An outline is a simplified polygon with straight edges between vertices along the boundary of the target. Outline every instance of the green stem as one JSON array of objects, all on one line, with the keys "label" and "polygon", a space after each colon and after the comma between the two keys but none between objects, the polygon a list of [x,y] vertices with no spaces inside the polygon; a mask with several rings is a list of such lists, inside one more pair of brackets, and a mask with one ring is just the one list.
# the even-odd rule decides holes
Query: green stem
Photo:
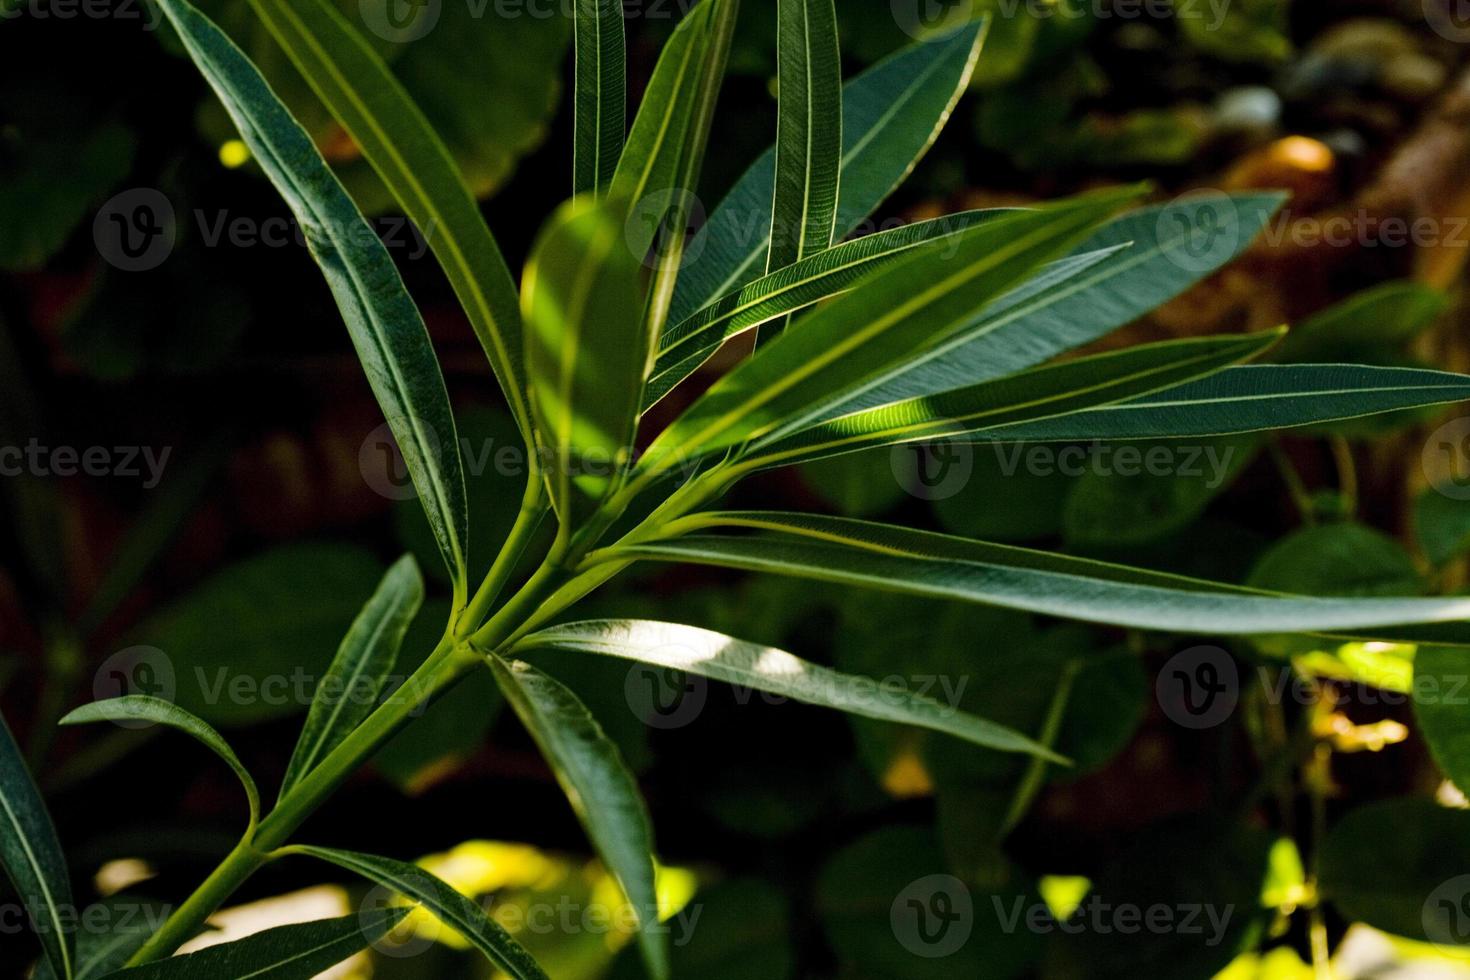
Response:
[{"label": "green stem", "polygon": [[1316,508],[1310,493],[1291,459],[1276,440],[1272,439],[1267,442],[1268,452],[1273,460],[1304,523],[1310,526],[1317,523]]},{"label": "green stem", "polygon": [[[1004,839],[1026,815],[1044,784],[1048,761],[1039,757],[1030,760],[1026,771],[1013,797],[998,835],[998,839]],[[1064,719],[1075,680],[1083,665],[1079,660],[1069,660],[1065,664],[1052,698],[1038,738],[1039,743],[1049,749],[1054,748]]]},{"label": "green stem", "polygon": [[[456,625],[397,693],[373,713],[285,796],[246,840],[241,842],[129,961],[131,967],[169,956],[204,927],[209,917],[286,843],[291,834],[390,738],[417,715],[420,708],[480,666],[482,654],[497,651],[573,603],[615,575],[617,567],[585,569],[580,560],[632,500],[626,491],[604,508],[591,524],[570,541],[559,540],[546,560],[516,594],[467,639],[454,633],[467,628]],[[677,490],[627,537],[648,537],[666,530],[666,515],[676,517],[722,491],[723,485],[715,470]],[[515,560],[503,556],[514,549],[509,543],[471,605],[491,605],[501,587],[490,580],[507,578]],[[537,523],[524,506],[514,538],[529,539]],[[474,621],[465,615],[460,623]]]},{"label": "green stem", "polygon": [[387,740],[418,714],[419,707],[460,679],[479,662],[447,636],[394,696],[388,699],[288,793],[254,831],[233,850],[189,898],[175,910],[148,942],[127,963],[134,967],[169,955],[203,929],[208,919],[249,877],[269,860],[269,853],[278,847]]},{"label": "green stem", "polygon": [[1329,443],[1338,475],[1339,493],[1344,514],[1348,517],[1355,517],[1359,506],[1359,484],[1356,465],[1350,444],[1342,436],[1331,436]]},{"label": "green stem", "polygon": [[456,635],[462,638],[474,631],[487,617],[509,581],[549,509],[544,484],[538,472],[533,470],[529,475],[526,489],[518,516],[491,569],[456,625]]}]

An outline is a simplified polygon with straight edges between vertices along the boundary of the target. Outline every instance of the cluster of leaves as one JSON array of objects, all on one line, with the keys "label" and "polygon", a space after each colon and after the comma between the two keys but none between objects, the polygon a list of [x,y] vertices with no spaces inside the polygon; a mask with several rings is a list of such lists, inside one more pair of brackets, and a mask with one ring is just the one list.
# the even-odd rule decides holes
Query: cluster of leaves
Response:
[{"label": "cluster of leaves", "polygon": [[[566,653],[640,662],[935,732],[1045,767],[1066,765],[1055,724],[1034,735],[915,694],[865,698],[865,679],[807,662],[779,649],[672,622],[567,619],[579,601],[636,562],[704,564],[1145,630],[1226,635],[1307,634],[1464,647],[1465,599],[1386,596],[1338,598],[1289,595],[893,525],[809,514],[711,509],[736,482],[759,471],[942,438],[997,443],[1220,439],[1470,399],[1470,377],[1411,367],[1303,363],[1303,356],[1246,366],[1281,340],[1281,331],[1180,340],[1058,360],[1169,300],[1233,257],[1269,219],[1281,198],[1266,193],[1131,209],[1144,188],[1111,189],[1031,209],[968,213],[847,240],[922,157],[972,77],[988,25],[979,21],[904,50],[843,85],[832,0],[784,0],[778,5],[779,111],[777,139],[691,239],[686,233],[737,15],[737,0],[703,0],[676,28],[626,129],[623,22],[617,0],[577,3],[575,194],[545,225],[518,288],[452,156],[406,88],[330,0],[252,0],[252,8],[403,210],[423,228],[477,335],[535,467],[518,518],[476,587],[466,479],[450,400],[423,322],[386,250],[364,227],[363,211],[248,56],[187,0],[159,4],[259,164],[303,227],[417,489],[453,593],[441,639],[403,687],[386,689],[404,637],[425,599],[414,560],[395,563],[357,616],[316,695],[274,806],[264,814],[254,780],[216,730],[180,705],[137,695],[85,706],[64,722],[148,721],[192,734],[239,775],[250,809],[244,838],[211,878],[155,934],[79,938],[59,924],[70,897],[57,838],[7,731],[0,741],[0,857],[25,900],[55,921],[38,931],[53,976],[310,976],[393,930],[401,912],[292,926],[170,959],[241,882],[268,861],[299,855],[330,862],[417,901],[454,926],[499,969],[521,979],[544,974],[512,937],[472,901],[421,870],[384,858],[289,843],[298,825],[428,699],[487,670],[548,761],[601,858],[646,926],[659,914],[652,829],[633,776],[588,707],[549,673]],[[648,410],[734,340],[755,348],[659,432],[647,431]],[[650,975],[669,975],[664,936],[645,928],[639,944]],[[529,577],[518,572],[548,512],[558,531]],[[1200,207],[1224,208],[1238,233],[1201,235]],[[354,704],[330,693],[366,684],[376,697]],[[1254,839],[1220,854],[1257,853]]]}]

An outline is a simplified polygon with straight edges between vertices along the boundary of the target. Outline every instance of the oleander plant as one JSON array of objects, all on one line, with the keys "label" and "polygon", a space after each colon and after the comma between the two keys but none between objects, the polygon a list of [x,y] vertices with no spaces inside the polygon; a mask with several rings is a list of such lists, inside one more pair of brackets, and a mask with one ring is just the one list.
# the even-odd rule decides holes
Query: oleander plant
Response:
[{"label": "oleander plant", "polygon": [[[1317,431],[1351,420],[1470,400],[1470,376],[1415,366],[1308,362],[1285,328],[1123,345],[1094,344],[1193,287],[1245,251],[1286,200],[1271,191],[1208,192],[1150,204],[1148,185],[1111,186],[1037,206],[977,209],[875,230],[865,224],[936,141],[1000,26],[983,18],[926,36],[844,83],[834,0],[784,0],[745,15],[773,19],[778,73],[776,141],[706,216],[695,194],[708,154],[719,151],[718,109],[740,2],[700,0],[676,24],[629,121],[625,21],[619,0],[576,0],[572,196],[546,219],[517,283],[446,143],[384,60],[331,0],[250,0],[249,7],[424,236],[474,331],[531,463],[516,521],[501,541],[475,528],[455,414],[429,333],[394,261],[315,143],[245,52],[188,0],[156,0],[168,25],[303,231],[407,469],[450,585],[449,614],[405,681],[390,682],[427,587],[413,556],[396,561],[360,610],[317,689],[281,784],[266,794],[223,735],[178,702],[138,693],[82,705],[60,723],[150,724],[192,735],[237,775],[247,805],[243,835],[206,878],[159,922],[110,932],[77,928],[65,854],[19,747],[0,724],[0,858],[40,940],[36,977],[312,978],[431,914],[450,927],[496,977],[555,977],[487,907],[421,866],[322,844],[302,826],[408,724],[467,678],[490,676],[546,761],[598,858],[631,910],[642,973],[655,979],[675,975],[653,826],[633,772],[588,706],[557,675],[576,657],[613,658],[932,734],[963,759],[1020,763],[1019,791],[978,805],[1000,838],[1022,819],[1049,775],[1074,766],[1055,711],[1038,727],[966,712],[929,691],[879,685],[887,671],[842,672],[791,651],[690,625],[580,611],[607,583],[649,565],[705,566],[831,588],[1018,612],[1144,635],[1272,638],[1282,651],[1312,641],[1369,650],[1420,645],[1446,677],[1467,663],[1470,599],[1453,595],[1307,595],[1262,584],[1238,585],[906,526],[817,513],[730,508],[742,481],[783,468],[903,447],[1194,446],[1281,429]],[[176,956],[263,867],[316,861],[399,897],[342,919],[297,922]],[[1119,960],[1093,953],[1054,964],[1044,976],[1209,976],[1261,942],[1272,911],[1231,893],[1221,945]],[[1351,880],[1356,861],[1319,855],[1293,902],[1308,913],[1314,952],[1328,899],[1371,906],[1371,883]],[[1427,724],[1446,769],[1464,765],[1465,721],[1442,714]],[[1262,856],[1256,837],[1224,836],[1216,857],[1247,863]],[[986,610],[974,609],[971,656],[989,658]],[[1309,724],[1273,764],[1291,771],[1314,736]],[[916,899],[920,933],[949,914],[948,903]],[[1037,698],[1063,705],[1081,673],[1069,670]],[[1366,849],[1393,829],[1388,818],[1358,829]],[[972,975],[937,957],[923,976]],[[742,952],[757,977],[764,950],[755,940]],[[486,800],[486,822],[516,800]],[[1021,968],[996,958],[994,976],[1017,976]],[[1209,696],[1213,673],[1188,675]],[[1425,915],[1459,916],[1454,901]],[[866,976],[908,976],[876,964]],[[1253,803],[1275,791],[1270,771]]]}]

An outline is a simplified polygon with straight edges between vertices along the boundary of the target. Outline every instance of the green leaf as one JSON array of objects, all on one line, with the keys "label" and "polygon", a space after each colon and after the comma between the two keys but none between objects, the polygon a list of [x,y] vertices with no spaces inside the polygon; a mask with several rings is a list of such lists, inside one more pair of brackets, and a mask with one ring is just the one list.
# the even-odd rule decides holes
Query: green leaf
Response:
[{"label": "green leaf", "polygon": [[478,903],[418,866],[372,855],[303,845],[289,847],[290,852],[317,858],[345,869],[418,902],[480,950],[493,965],[515,980],[545,980],[546,975],[527,952]]},{"label": "green leaf", "polygon": [[650,336],[656,338],[664,326],[684,258],[687,230],[694,208],[694,191],[697,186],[735,26],[740,0],[706,0],[682,21],[660,56],[611,185],[613,195],[624,199],[630,207],[627,229],[630,246],[654,268],[654,281],[649,293],[646,322]]},{"label": "green leaf", "polygon": [[564,685],[526,663],[506,660],[492,654],[487,660],[503,692],[541,750],[604,864],[619,882],[640,922],[639,939],[647,969],[658,980],[668,977],[667,936],[656,928],[658,904],[653,861],[653,836],[648,814],[636,783],[618,751],[583,704]]},{"label": "green leaf", "polygon": [[669,526],[670,535],[708,527],[746,528],[767,532],[749,537],[694,535],[652,543],[609,548],[610,558],[652,558],[776,573],[902,593],[976,602],[1083,621],[1188,634],[1215,633],[1226,635],[1383,630],[1394,636],[1435,636],[1410,630],[1404,624],[1445,624],[1470,618],[1470,598],[1326,598],[1279,595],[1081,559],[854,520],[795,514],[735,512],[700,515]]},{"label": "green leaf", "polygon": [[[732,878],[699,889],[694,907],[699,909],[698,934],[692,941],[672,945],[672,975],[710,980],[796,980],[796,958],[792,943],[792,909],[785,892],[766,880],[757,878]],[[623,954],[616,962],[607,980],[644,980],[635,958]],[[751,955],[751,950],[760,950],[758,958]]]},{"label": "green leaf", "polygon": [[860,716],[937,730],[998,751],[1032,754],[1056,761],[1065,761],[1020,733],[958,711],[955,707],[906,690],[884,690],[881,696],[874,696],[875,681],[843,674],[802,660],[776,648],[745,642],[717,633],[677,624],[632,620],[605,620],[568,624],[532,634],[517,644],[516,653],[545,648],[599,654],[684,671],[747,689],[758,690]]},{"label": "green leaf", "polygon": [[449,150],[411,96],[375,50],[328,0],[252,0],[252,6],[298,69],[371,164],[405,213],[417,224],[441,264],[474,329],[528,445],[531,437],[516,287],[505,260]]},{"label": "green leaf", "polygon": [[624,17],[621,0],[577,0],[575,11],[575,82],[574,195],[604,190],[611,181],[621,155],[626,132],[626,49]]},{"label": "green leaf", "polygon": [[[698,94],[702,58],[706,55],[711,11],[722,5],[708,0],[696,7],[681,21],[663,49],[647,87],[611,183],[611,193],[634,205],[651,195],[663,192],[691,190],[680,185],[681,163],[685,157]],[[653,245],[659,224],[648,220],[635,230],[645,250]]]},{"label": "green leaf", "polygon": [[1458,787],[1470,786],[1470,657],[1465,649],[1444,647],[1424,646],[1414,652],[1412,689],[1415,719],[1441,770]]},{"label": "green leaf", "polygon": [[1345,917],[1400,936],[1439,943],[1453,948],[1465,945],[1462,901],[1466,893],[1463,881],[1456,881],[1470,865],[1470,813],[1441,807],[1426,799],[1402,798],[1373,803],[1351,811],[1329,830],[1321,851],[1320,888],[1324,898],[1330,900]]},{"label": "green leaf", "polygon": [[[125,895],[116,895],[86,907],[80,914],[81,921],[94,926],[78,930],[74,980],[92,980],[117,970],[137,951],[166,919],[170,908]],[[35,968],[32,980],[60,980],[48,960],[43,960]]]},{"label": "green leaf", "polygon": [[[778,130],[775,151],[775,174],[770,245],[766,265],[766,273],[782,269],[830,247],[834,240],[843,149],[841,114],[831,110],[842,101],[842,74],[834,0],[778,0]],[[779,333],[779,322],[771,334]]]},{"label": "green leaf", "polygon": [[394,667],[405,634],[423,602],[424,582],[413,557],[404,556],[389,569],[374,595],[368,601],[343,640],[332,663],[318,685],[308,715],[279,790],[282,798],[373,712]]},{"label": "green leaf", "polygon": [[259,793],[252,776],[226,741],[214,728],[173,703],[149,696],[130,695],[91,703],[74,710],[60,720],[59,725],[75,725],[102,722],[145,722],[163,725],[188,734],[218,756],[238,777],[248,800],[251,828],[258,822],[260,811]]},{"label": "green leaf", "polygon": [[75,931],[66,927],[64,918],[74,910],[66,864],[48,812],[6,722],[0,716],[0,862],[24,905],[31,911],[33,925],[54,973],[67,979],[74,976],[76,957]]},{"label": "green leaf", "polygon": [[866,236],[839,245],[756,280],[718,300],[662,333],[659,354],[644,396],[645,411],[695,371],[727,341],[763,323],[804,308],[851,289],[869,275],[920,246],[956,234],[982,222],[1014,213],[1008,208],[966,212],[908,225]]},{"label": "green leaf", "polygon": [[1413,520],[1415,537],[1426,558],[1437,568],[1470,550],[1470,502],[1446,495],[1433,486],[1422,491],[1415,500]]},{"label": "green leaf", "polygon": [[1248,586],[1269,591],[1293,591],[1310,595],[1335,596],[1399,596],[1420,594],[1424,586],[1411,557],[1397,541],[1375,529],[1361,524],[1342,522],[1303,528],[1278,540],[1259,560],[1247,580]]},{"label": "green leaf", "polygon": [[[962,880],[945,855],[933,830],[927,827],[892,825],[879,828],[838,849],[827,861],[816,878],[811,909],[840,964],[836,975],[883,980],[952,980],[959,977],[1014,980],[1035,960],[1043,941],[1036,931],[1025,927],[1007,928],[1012,908],[1029,909],[1041,902],[1026,874],[997,854],[983,881]],[[953,917],[942,927],[931,910]]]},{"label": "green leaf", "polygon": [[1283,363],[1342,362],[1374,362],[1403,345],[1432,324],[1447,306],[1448,298],[1440,291],[1413,281],[1394,281],[1361,291],[1294,326],[1291,334],[1278,350],[1275,359]]},{"label": "green leaf", "polygon": [[1275,343],[1285,331],[1268,331],[1257,334],[1199,338],[1142,345],[1063,362],[965,388],[904,401],[835,418],[773,442],[757,441],[742,460],[741,467],[766,467],[889,445],[956,437],[1025,420],[1058,416],[1139,396],[1213,373],[1233,363],[1251,358]]},{"label": "green leaf", "polygon": [[[965,329],[913,358],[892,380],[833,405],[823,419],[905,399],[923,397],[1019,371],[1096,340],[1142,316],[1176,296],[1244,250],[1282,202],[1281,194],[1255,194],[1181,201],[1132,211],[1102,227],[1068,257],[1084,264],[1069,270],[1063,262],[996,301]],[[1219,234],[1205,234],[1198,226],[1219,227]]]},{"label": "green leaf", "polygon": [[861,286],[819,309],[718,382],[654,441],[646,456],[650,473],[769,434],[791,432],[855,390],[869,390],[889,380],[922,347],[940,342],[964,327],[981,307],[1014,286],[1039,265],[1064,250],[1134,191],[1130,190],[1082,197],[1036,211],[1022,212],[982,223],[950,241],[932,243],[864,281]]},{"label": "green leaf", "polygon": [[296,217],[338,303],[370,383],[398,443],[455,584],[456,599],[464,598],[468,533],[463,473],[454,421],[443,379],[424,324],[386,249],[333,174],[306,133],[274,95],[258,71],[222,31],[184,0],[160,0],[160,7],[177,30],[191,56],[232,117],[249,148]]},{"label": "green leaf", "polygon": [[994,442],[1073,441],[1111,439],[1210,437],[1309,425],[1402,409],[1470,400],[1470,376],[1430,370],[1342,365],[1261,366],[1233,367],[1206,378],[1128,402],[1033,423],[987,430],[976,438]]},{"label": "green leaf", "polygon": [[[967,86],[979,53],[985,25],[972,23],[945,36],[911,46],[865,72],[843,87],[841,179],[835,238],[845,238],[902,183],[935,140]],[[752,165],[713,213],[690,252],[699,256],[683,268],[669,317],[680,322],[719,297],[736,290],[761,274],[769,248],[776,152],[774,146]]]},{"label": "green leaf", "polygon": [[[1257,458],[1260,438],[1248,435],[1187,446],[1164,442],[1109,446],[1115,451],[1080,476],[1066,498],[1063,511],[1063,536],[1069,548],[1095,550],[1144,547],[1167,538],[1173,539],[1200,518],[1206,509]],[[1016,459],[1030,447],[991,447],[998,456]],[[1152,460],[1157,458],[1168,461],[1156,468]]]},{"label": "green leaf", "polygon": [[[1272,833],[1244,822],[1232,824],[1214,816],[1146,828],[1099,869],[1083,902],[1051,944],[1040,975],[1062,977],[1146,977],[1150,980],[1190,980],[1216,976],[1235,956],[1257,940],[1268,913],[1259,902],[1274,840]],[[1171,926],[1147,925],[1148,942],[1111,915],[1111,909],[1171,910]]]},{"label": "green leaf", "polygon": [[[45,87],[44,79],[16,79],[10,89],[11,105],[17,109],[28,103],[37,107],[38,114],[55,114],[52,121],[58,132],[49,134],[44,127],[13,118],[6,139],[6,159],[0,167],[0,209],[8,218],[0,227],[0,269],[16,272],[39,268],[63,247],[71,235],[116,184],[127,176],[136,152],[136,135],[120,122],[76,118],[73,113],[49,101],[60,94],[56,86]],[[25,90],[28,83],[37,87],[35,92]]]},{"label": "green leaf", "polygon": [[651,340],[642,324],[644,297],[641,263],[624,238],[623,204],[616,199],[593,200],[584,196],[561,207],[535,244],[525,272],[522,298],[533,406],[550,460],[547,464],[552,499],[565,526],[575,523],[588,507],[600,500],[630,457],[642,382],[650,359]]},{"label": "green leaf", "polygon": [[108,980],[249,980],[309,980],[385,937],[409,914],[409,909],[390,909],[379,912],[366,911],[345,917],[271,928],[234,942],[217,945],[195,952],[107,974]]}]

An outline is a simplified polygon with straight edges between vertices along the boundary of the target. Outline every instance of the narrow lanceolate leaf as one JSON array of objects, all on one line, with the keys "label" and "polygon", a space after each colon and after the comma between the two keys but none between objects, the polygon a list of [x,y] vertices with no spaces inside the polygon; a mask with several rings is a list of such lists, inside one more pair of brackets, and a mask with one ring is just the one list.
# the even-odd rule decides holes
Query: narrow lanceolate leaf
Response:
[{"label": "narrow lanceolate leaf", "polygon": [[997,427],[1076,412],[1158,391],[1218,372],[1229,365],[1259,355],[1284,335],[1284,329],[1251,335],[1198,338],[1143,345],[1046,366],[966,388],[859,412],[821,423],[768,444],[758,443],[750,448],[741,468],[761,468],[810,460],[869,448],[964,436]]},{"label": "narrow lanceolate leaf", "polygon": [[1184,633],[1239,635],[1275,633],[1337,633],[1366,630],[1385,639],[1434,635],[1414,631],[1417,624],[1455,624],[1435,642],[1470,641],[1460,620],[1470,619],[1470,598],[1322,598],[1281,595],[882,524],[809,515],[751,512],[701,515],[678,522],[670,531],[677,533],[716,527],[752,529],[759,533],[743,536],[693,534],[673,540],[613,548],[620,557],[681,561],[789,575],[908,594],[968,601],[1101,624]]},{"label": "narrow lanceolate leaf", "polygon": [[756,690],[856,715],[941,731],[990,749],[1035,755],[1062,762],[1054,753],[1024,735],[919,694],[892,687],[877,695],[874,680],[845,674],[801,660],[781,650],[747,642],[693,627],[652,621],[608,620],[567,624],[529,635],[516,646],[517,654],[542,649],[566,650],[615,657],[695,674],[749,690]]},{"label": "narrow lanceolate leaf", "polygon": [[405,213],[420,227],[462,305],[528,445],[531,432],[521,343],[522,331],[514,282],[505,260],[453,158],[438,135],[381,57],[327,0],[252,0],[255,10],[299,70],[371,164]]},{"label": "narrow lanceolate leaf", "polygon": [[757,280],[725,296],[680,323],[665,330],[660,339],[660,350],[644,396],[645,411],[700,367],[725,342],[757,326],[845,292],[866,277],[922,245],[957,234],[981,222],[1014,213],[1010,208],[966,212],[895,228],[841,244]]},{"label": "narrow lanceolate leaf", "polygon": [[[1130,212],[1104,226],[1077,248],[1074,258],[1113,248],[1117,253],[1071,277],[1031,281],[995,303],[964,331],[918,355],[891,380],[831,407],[825,418],[954,389],[1022,370],[1089,343],[1142,316],[1176,296],[1244,250],[1264,226],[1284,198],[1278,193],[1260,193],[1208,198],[1204,205],[1184,200]],[[1212,226],[1197,213],[1201,207],[1225,214],[1218,226]],[[1208,234],[1192,221],[1221,229],[1220,234]]]},{"label": "narrow lanceolate leaf", "polygon": [[423,869],[414,865],[372,855],[302,845],[289,847],[288,851],[312,857],[336,865],[419,903],[472,944],[502,972],[515,980],[546,980],[546,975],[527,951],[516,942],[478,903]]},{"label": "narrow lanceolate leaf", "polygon": [[653,443],[646,457],[650,473],[778,431],[793,432],[836,400],[882,383],[917,352],[965,327],[987,303],[1004,294],[1041,265],[1072,245],[1134,191],[1085,196],[1040,210],[1021,212],[983,223],[961,234],[955,241],[932,243],[865,280],[862,285],[804,318],[799,328],[787,332],[719,381]]},{"label": "narrow lanceolate leaf", "polygon": [[545,464],[553,502],[564,524],[573,523],[604,495],[630,455],[650,339],[640,320],[644,309],[643,266],[625,239],[622,199],[595,200],[584,196],[567,203],[554,215],[534,247],[526,268],[522,297],[533,405],[544,446],[553,457]]},{"label": "narrow lanceolate leaf", "polygon": [[626,129],[626,47],[622,0],[577,0],[575,10],[575,82],[574,195],[604,190],[611,180],[622,151]]},{"label": "narrow lanceolate leaf", "polygon": [[702,59],[707,53],[711,13],[716,5],[708,1],[695,8],[680,23],[661,54],[630,131],[611,184],[611,193],[627,202],[630,208],[629,242],[635,251],[648,253],[673,226],[667,212],[686,202],[678,200],[692,189],[680,185],[681,166],[695,113]]},{"label": "narrow lanceolate leaf", "polygon": [[364,910],[360,914],[269,929],[236,941],[108,974],[109,980],[280,980],[309,980],[384,938],[410,913],[407,908],[372,911]]},{"label": "narrow lanceolate leaf", "polygon": [[1053,419],[987,430],[976,437],[990,442],[1015,442],[1202,437],[1234,434],[1316,424],[1470,399],[1470,376],[1432,370],[1344,365],[1252,365],[1231,368],[1212,376],[1131,401]]},{"label": "narrow lanceolate leaf", "polygon": [[319,683],[280,790],[282,798],[373,712],[396,662],[405,632],[420,608],[424,594],[424,584],[415,559],[407,555],[393,565],[351,626],[326,674]]},{"label": "narrow lanceolate leaf", "polygon": [[70,917],[74,908],[65,861],[48,812],[6,722],[0,716],[0,861],[16,893],[30,914],[32,927],[41,941],[46,959],[57,977],[73,978],[76,963],[74,925]]},{"label": "narrow lanceolate leaf", "polygon": [[60,720],[61,726],[102,722],[147,723],[163,725],[188,734],[218,756],[236,775],[244,788],[249,806],[251,827],[257,822],[259,815],[259,795],[253,778],[228,743],[214,728],[187,711],[168,701],[148,696],[131,695],[87,704],[71,712]]},{"label": "narrow lanceolate leaf", "polygon": [[653,837],[648,814],[640,793],[617,748],[579,699],[559,682],[526,663],[506,660],[492,654],[487,660],[502,690],[547,760],[604,864],[620,883],[640,922],[640,948],[649,971],[656,979],[669,976],[666,936],[656,926],[658,905],[653,860]]},{"label": "narrow lanceolate leaf", "polygon": [[774,272],[831,246],[835,232],[842,151],[842,119],[832,108],[842,103],[842,77],[834,0],[778,0],[778,121],[770,244],[765,272]]},{"label": "narrow lanceolate leaf", "polygon": [[[906,48],[852,80],[843,88],[841,182],[834,239],[844,238],[858,227],[909,174],[937,137],[967,86],[980,49],[985,26],[973,23],[950,34]],[[684,264],[669,318],[676,323],[761,275],[769,251],[776,150],[772,147],[750,167],[714,212],[690,253],[699,256]]]},{"label": "narrow lanceolate leaf", "polygon": [[694,210],[694,197],[733,36],[740,0],[707,0],[688,15],[664,49],[644,97],[612,183],[612,193],[629,203],[628,232],[630,246],[646,258],[654,271],[644,321],[651,338],[656,338],[664,326],[685,253],[686,230]]},{"label": "narrow lanceolate leaf", "polygon": [[397,441],[453,581],[458,600],[464,597],[468,531],[464,481],[456,430],[442,376],[425,327],[387,251],[318,152],[311,139],[266,84],[259,71],[218,27],[184,0],[161,0],[160,6],[178,32],[188,52],[226,108],[254,156],[295,215],[337,301],[369,381]]}]

